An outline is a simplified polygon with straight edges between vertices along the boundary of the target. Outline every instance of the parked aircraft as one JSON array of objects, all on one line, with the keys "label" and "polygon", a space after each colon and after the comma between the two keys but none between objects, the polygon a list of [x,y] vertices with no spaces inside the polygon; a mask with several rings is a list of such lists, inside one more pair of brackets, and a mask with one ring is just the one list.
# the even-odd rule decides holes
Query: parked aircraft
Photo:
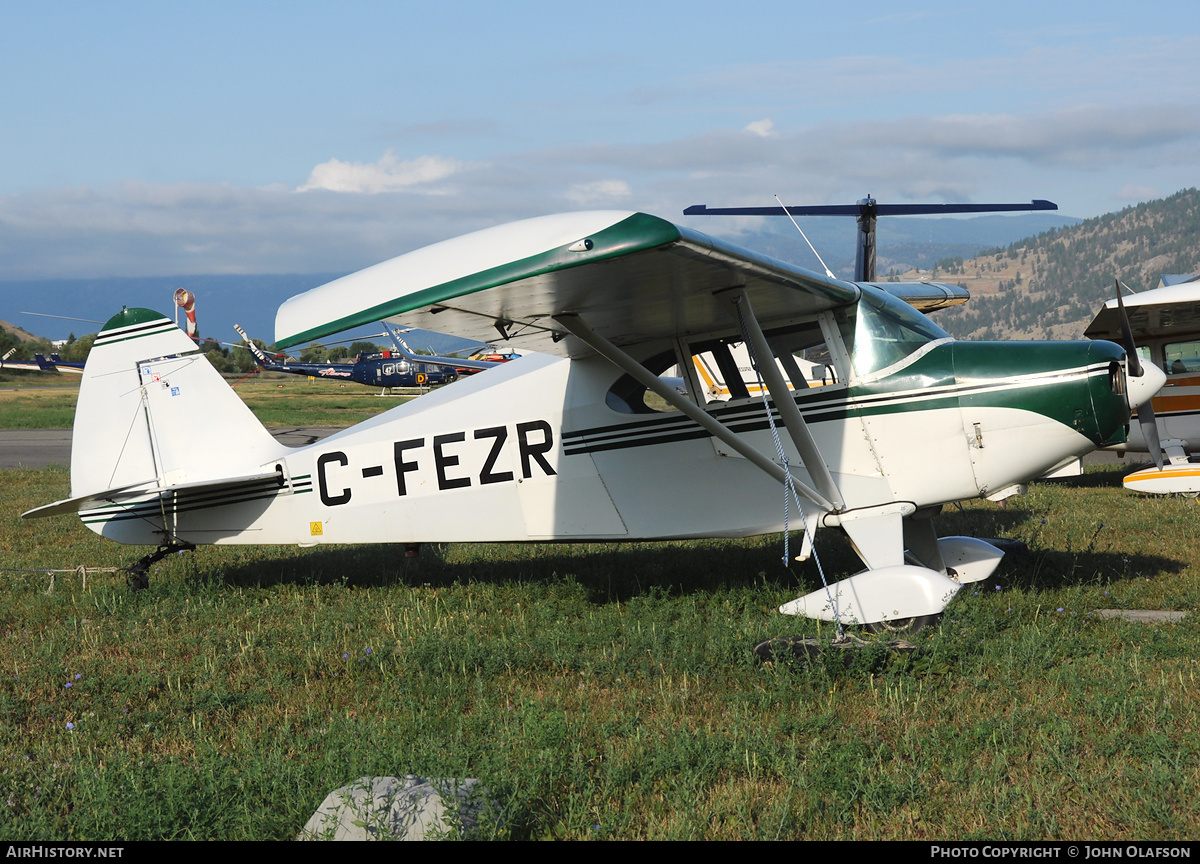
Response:
[{"label": "parked aircraft", "polygon": [[[780,607],[786,613],[884,626],[938,615],[964,583],[988,577],[1003,553],[977,538],[937,538],[932,519],[945,503],[981,496],[999,500],[1020,491],[1024,483],[1095,448],[1124,441],[1130,412],[1160,388],[1164,376],[1148,365],[1137,376],[1126,368],[1126,351],[1111,342],[970,343],[954,340],[929,319],[887,292],[773,260],[647,214],[606,211],[555,215],[502,225],[414,251],[289,299],[277,312],[276,344],[287,347],[383,318],[484,341],[498,331],[532,352],[300,449],[278,444],[168,318],[146,309],[124,309],[105,324],[92,350],[78,402],[70,498],[26,513],[27,517],[77,512],[89,529],[119,542],[160,545],[156,557],[194,544],[635,540],[748,536],[803,528],[801,557],[817,528],[841,528],[868,569]],[[749,344],[768,394],[709,402],[693,373],[693,356],[733,342]],[[818,389],[785,379],[773,357],[826,350],[838,379]],[[673,364],[685,372],[686,396],[658,376]],[[488,519],[462,520],[461,513],[487,509]]]},{"label": "parked aircraft", "polygon": [[470,354],[467,358],[451,355],[417,354],[411,350],[402,337],[410,328],[401,328],[386,322],[382,323],[400,356],[412,363],[437,365],[453,371],[459,378],[490,369],[519,356],[513,351],[503,352],[494,350],[492,346],[479,346],[469,349]]},{"label": "parked aircraft", "polygon": [[[1136,491],[1160,494],[1200,492],[1200,465],[1189,463],[1189,455],[1200,449],[1200,275],[1173,276],[1164,274],[1157,288],[1123,297],[1123,305],[1128,308],[1128,321],[1142,360],[1163,369],[1167,382],[1152,401],[1156,423],[1152,432],[1142,424],[1132,426],[1128,442],[1116,444],[1109,448],[1118,451],[1157,454],[1158,466],[1129,474],[1124,481],[1126,488]],[[1094,339],[1120,338],[1122,321],[1116,298],[1106,303],[1086,329],[1084,335]],[[1161,465],[1164,454],[1168,464]]]},{"label": "parked aircraft", "polygon": [[36,355],[33,361],[11,359],[17,349],[14,347],[4,354],[0,361],[0,370],[21,371],[49,371],[44,357],[40,354]]},{"label": "parked aircraft", "polygon": [[[86,363],[67,361],[63,361],[57,353],[52,353],[50,357],[50,362],[57,371],[65,373],[82,375]],[[42,355],[35,355],[38,359],[42,358]]]},{"label": "parked aircraft", "polygon": [[74,374],[82,374],[84,364],[62,361],[58,354],[54,353],[49,361],[42,353],[35,353],[33,361],[14,360],[10,359],[17,349],[13,347],[0,360],[0,369],[28,371],[55,372],[55,371]]},{"label": "parked aircraft", "polygon": [[1028,204],[881,204],[869,195],[852,205],[833,205],[767,206],[710,208],[703,204],[689,206],[683,215],[826,216],[854,216],[857,224],[856,245],[855,282],[876,282],[876,229],[878,217],[892,215],[943,215],[977,213],[1058,210],[1057,205],[1045,199],[1035,199]]},{"label": "parked aircraft", "polygon": [[420,362],[393,355],[391,351],[358,355],[353,363],[304,363],[288,359],[280,361],[268,357],[247,335],[238,325],[235,329],[243,339],[263,370],[333,380],[351,381],[369,386],[385,388],[434,386],[448,383],[458,378],[454,370],[438,364]]}]

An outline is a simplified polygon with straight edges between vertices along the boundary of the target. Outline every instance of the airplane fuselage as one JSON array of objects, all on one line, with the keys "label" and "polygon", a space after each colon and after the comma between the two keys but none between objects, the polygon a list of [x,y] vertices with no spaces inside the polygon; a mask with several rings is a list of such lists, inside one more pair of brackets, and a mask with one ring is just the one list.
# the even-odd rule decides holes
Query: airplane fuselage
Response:
[{"label": "airplane fuselage", "polygon": [[[1131,408],[1146,403],[1162,376],[1127,373],[1124,350],[1112,343],[958,343],[910,303],[963,299],[953,287],[849,283],[732,246],[647,214],[598,211],[523,220],[416,250],[290,299],[276,316],[276,343],[286,347],[374,320],[451,323],[460,335],[478,340],[492,331],[535,353],[422,397],[309,446],[293,449],[279,445],[170,321],[149,309],[125,309],[105,324],[90,354],[75,419],[89,445],[72,452],[72,497],[27,512],[29,518],[77,512],[90,528],[115,540],[174,549],[184,544],[281,544],[627,540],[747,536],[801,528],[839,527],[868,569],[780,608],[782,612],[874,624],[939,614],[965,581],[988,578],[1003,553],[975,538],[939,538],[929,518],[942,504],[980,496],[999,500],[1097,447],[1124,442]],[[730,390],[728,402],[713,396],[697,377],[695,358],[712,357]],[[754,382],[732,354],[745,345]],[[805,531],[800,556],[812,548]]]},{"label": "airplane fuselage", "polygon": [[[305,448],[282,448],[261,468],[278,470],[280,480],[224,493],[178,491],[165,511],[169,535],[190,543],[319,543],[657,539],[711,536],[750,536],[784,529],[779,484],[678,411],[630,414],[613,408],[609,395],[620,373],[598,356],[571,361],[532,353],[482,376],[457,382]],[[799,391],[793,395],[845,497],[848,512],[894,501],[913,511],[972,497],[993,496],[1100,446],[1123,440],[1129,411],[1120,390],[1122,349],[1108,342],[998,344],[938,342],[881,378]],[[141,505],[97,508],[80,514],[93,531],[126,543],[152,544],[163,540],[163,512],[156,497]],[[707,409],[763,453],[775,456],[775,445],[762,398],[710,404]],[[780,440],[796,477],[810,479],[781,425]],[[461,519],[463,512],[487,513],[474,521]],[[471,413],[462,412],[463,397],[470,397]]]}]

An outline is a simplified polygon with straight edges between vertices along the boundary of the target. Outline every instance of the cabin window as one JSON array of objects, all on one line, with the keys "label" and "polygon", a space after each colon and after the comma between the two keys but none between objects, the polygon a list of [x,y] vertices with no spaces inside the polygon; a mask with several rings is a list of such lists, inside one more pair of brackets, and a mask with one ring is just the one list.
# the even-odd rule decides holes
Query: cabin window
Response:
[{"label": "cabin window", "polygon": [[884,292],[864,287],[856,315],[847,314],[843,320],[848,324],[854,319],[853,340],[847,339],[855,374],[865,376],[899,362],[930,342],[950,336],[930,319],[903,301]]},{"label": "cabin window", "polygon": [[[674,351],[664,351],[644,361],[644,367],[673,389],[700,405],[722,405],[729,401],[761,398],[760,376],[751,358],[751,352],[740,338],[731,336],[724,338],[711,338],[681,345],[684,356],[690,356],[693,370],[681,370],[678,366],[678,357]],[[792,391],[802,391],[812,387],[831,386],[841,384],[832,352],[828,349],[820,324],[815,320],[770,330],[764,333],[785,381]],[[606,404],[611,410],[630,414],[663,413],[677,410],[674,406],[627,374],[617,379],[606,395]],[[848,319],[843,315],[838,324],[845,333],[845,320],[853,324],[853,315]],[[692,394],[689,389],[692,385],[698,393]]]},{"label": "cabin window", "polygon": [[[662,413],[678,410],[648,389],[630,375],[626,374],[618,378],[606,395],[606,404],[610,409],[620,413],[633,414]],[[674,351],[665,351],[646,360],[641,364],[651,373],[661,376],[677,364]],[[675,381],[668,381],[672,386],[683,387]]]},{"label": "cabin window", "polygon": [[1164,346],[1165,371],[1170,375],[1200,372],[1200,341],[1191,341],[1168,344]]},{"label": "cabin window", "polygon": [[[721,402],[760,397],[765,384],[760,382],[761,377],[747,345],[741,341],[730,338],[716,342],[695,343],[690,346],[698,384],[708,402]],[[783,378],[792,391],[800,391],[816,386],[825,386],[840,383],[833,360],[818,322],[811,322],[770,330],[764,333]]]}]

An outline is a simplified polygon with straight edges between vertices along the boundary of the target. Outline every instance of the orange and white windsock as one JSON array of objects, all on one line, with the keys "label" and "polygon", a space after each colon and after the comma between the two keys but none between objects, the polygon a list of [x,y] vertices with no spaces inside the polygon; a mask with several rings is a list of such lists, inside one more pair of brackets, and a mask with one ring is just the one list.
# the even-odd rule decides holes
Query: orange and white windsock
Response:
[{"label": "orange and white windsock", "polygon": [[179,288],[174,292],[174,300],[177,306],[181,308],[185,311],[187,322],[186,328],[188,336],[195,340],[198,338],[195,310],[195,295],[185,289]]}]

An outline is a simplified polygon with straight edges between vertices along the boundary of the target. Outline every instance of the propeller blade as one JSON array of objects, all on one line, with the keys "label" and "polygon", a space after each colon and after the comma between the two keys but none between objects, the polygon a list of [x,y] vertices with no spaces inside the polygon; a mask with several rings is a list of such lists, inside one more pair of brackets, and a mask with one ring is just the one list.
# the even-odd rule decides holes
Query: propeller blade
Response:
[{"label": "propeller blade", "polygon": [[1123,301],[1119,280],[1114,280],[1116,284],[1116,290],[1118,306],[1120,312],[1123,340],[1127,355],[1127,361],[1128,375],[1132,377],[1141,377],[1143,373],[1140,360],[1136,349],[1128,316]]},{"label": "propeller blade", "polygon": [[[1156,420],[1151,401],[1148,397],[1144,402],[1137,407],[1136,412],[1143,438],[1158,470],[1163,469],[1163,458]],[[1133,338],[1131,325],[1123,301],[1120,280],[1115,280],[1117,300],[1120,312],[1122,332],[1127,358],[1127,377],[1132,378],[1141,378],[1145,373]]]},{"label": "propeller blade", "polygon": [[1158,470],[1163,470],[1163,456],[1155,416],[1151,403],[1147,401],[1137,409],[1137,416],[1144,440]]}]

